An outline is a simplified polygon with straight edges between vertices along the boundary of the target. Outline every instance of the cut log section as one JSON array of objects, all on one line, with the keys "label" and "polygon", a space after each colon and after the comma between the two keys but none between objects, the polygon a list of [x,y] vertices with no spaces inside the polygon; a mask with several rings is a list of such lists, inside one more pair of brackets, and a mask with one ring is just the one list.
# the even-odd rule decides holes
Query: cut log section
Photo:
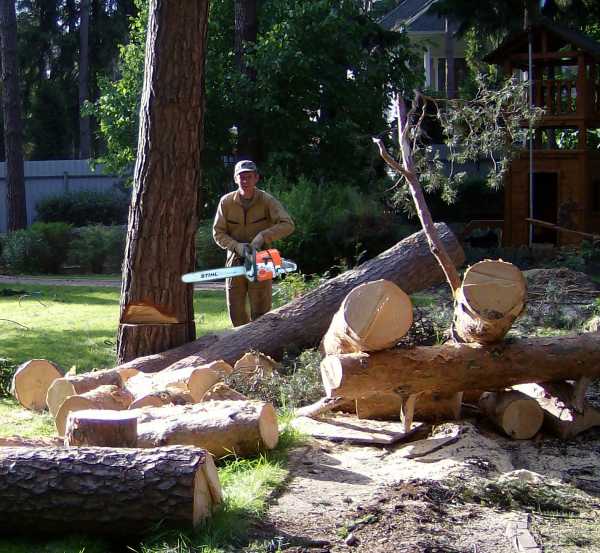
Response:
[{"label": "cut log section", "polygon": [[[422,392],[416,397],[413,412],[413,420],[423,422],[436,422],[456,420],[460,418],[462,399],[463,392],[445,394],[441,392]],[[395,393],[372,394],[368,397],[363,397],[356,400],[356,411],[359,419],[399,420],[404,398]]]},{"label": "cut log section", "polygon": [[395,345],[408,331],[413,321],[412,303],[409,296],[393,283],[382,279],[357,286],[347,295],[333,318],[322,342],[322,348],[325,355],[366,351],[366,352],[386,349]]},{"label": "cut log section", "polygon": [[33,359],[22,364],[16,369],[11,382],[11,393],[23,407],[31,410],[42,411],[46,409],[46,397],[48,389],[53,382],[63,376],[63,374],[56,364],[43,359]]},{"label": "cut log section", "polygon": [[132,411],[138,415],[138,447],[161,447],[165,445],[193,445],[205,449],[218,458],[230,455],[251,456],[265,450],[273,449],[278,441],[278,425],[275,410],[271,404],[258,401],[213,401],[197,404],[164,408],[150,408]]},{"label": "cut log section", "polygon": [[224,400],[239,401],[243,401],[248,399],[245,395],[235,390],[223,383],[219,382],[206,391],[202,398],[201,402],[212,401],[220,401]]},{"label": "cut log section", "polygon": [[153,449],[71,448],[0,448],[0,517],[3,523],[0,530],[3,534],[16,533],[46,532],[63,534],[75,530],[80,532],[130,536],[145,533],[158,525],[195,527],[212,514],[213,508],[221,502],[221,493],[215,466],[211,456],[204,450],[187,447],[174,447]]},{"label": "cut log section", "polygon": [[279,364],[273,359],[267,355],[253,351],[244,354],[235,364],[233,370],[234,375],[249,379],[256,377],[261,378],[269,377],[279,368]]},{"label": "cut log section", "polygon": [[133,394],[135,401],[141,401],[145,397],[160,392],[165,392],[169,389],[178,389],[191,395],[193,402],[199,402],[207,390],[232,372],[232,366],[222,361],[215,361],[199,367],[188,367],[170,371],[163,371],[149,375],[141,373],[129,379],[126,384],[126,388]]},{"label": "cut log section", "polygon": [[66,424],[69,413],[86,409],[123,410],[127,409],[133,400],[133,397],[128,390],[112,385],[104,385],[80,395],[72,396],[67,397],[60,406],[55,418],[55,423],[57,430],[59,436],[63,436],[66,428]]},{"label": "cut log section", "polygon": [[[285,305],[237,329],[229,335],[208,347],[199,347],[195,353],[174,363],[167,370],[184,367],[201,365],[213,360],[222,359],[232,365],[250,350],[259,351],[276,359],[281,357],[284,350],[293,348],[299,350],[317,346],[328,328],[333,316],[340,306],[345,296],[353,289],[361,284],[380,279],[386,279],[396,284],[408,294],[428,287],[444,279],[442,270],[430,252],[425,233],[419,232],[408,237],[378,256],[364,263],[354,270],[347,271]],[[464,262],[464,253],[458,241],[446,225],[441,223],[436,225],[441,240],[452,261],[458,266]]]},{"label": "cut log section", "polygon": [[123,387],[125,381],[138,373],[138,370],[130,368],[125,369],[119,368],[89,372],[78,375],[67,375],[54,381],[48,389],[46,400],[47,405],[51,415],[55,417],[62,403],[67,397],[77,395],[83,394],[103,385],[113,385],[119,387]]},{"label": "cut log section", "polygon": [[164,390],[147,393],[136,399],[130,404],[129,409],[136,409],[144,407],[158,407],[166,405],[182,405],[194,403],[196,402],[189,391],[173,388],[168,388]]},{"label": "cut log section", "polygon": [[70,412],[67,419],[64,441],[64,446],[93,446],[127,448],[137,447],[137,416],[128,411],[83,410],[75,412]]},{"label": "cut log section", "polygon": [[533,399],[540,405],[543,411],[544,419],[544,426],[555,435],[563,439],[570,439],[595,426],[600,426],[600,411],[589,404],[586,400],[581,397],[581,391],[576,385],[566,382],[546,382],[542,384],[524,384],[513,387]]},{"label": "cut log section", "polygon": [[501,341],[510,328],[515,319],[522,313],[526,302],[526,282],[520,270],[512,264],[498,260],[486,260],[475,264],[466,271],[462,284],[455,294],[455,308],[453,324],[453,333],[460,341],[490,344]]},{"label": "cut log section", "polygon": [[539,431],[544,421],[544,415],[540,406],[535,400],[516,390],[486,392],[479,398],[479,406],[482,412],[489,417],[492,422],[508,436],[514,439],[520,440],[533,438]]},{"label": "cut log section", "polygon": [[597,360],[600,349],[600,334],[589,333],[580,335],[553,337],[537,337],[511,340],[488,346],[476,344],[458,344],[450,342],[437,346],[420,346],[408,349],[400,348],[371,353],[355,353],[326,357],[321,363],[321,375],[328,397],[340,396],[350,399],[362,398],[368,393],[396,393],[407,396],[425,391],[448,393],[472,389],[481,389],[483,382],[488,390],[498,390],[522,383],[551,381],[578,378],[582,376],[600,376],[600,365]]}]

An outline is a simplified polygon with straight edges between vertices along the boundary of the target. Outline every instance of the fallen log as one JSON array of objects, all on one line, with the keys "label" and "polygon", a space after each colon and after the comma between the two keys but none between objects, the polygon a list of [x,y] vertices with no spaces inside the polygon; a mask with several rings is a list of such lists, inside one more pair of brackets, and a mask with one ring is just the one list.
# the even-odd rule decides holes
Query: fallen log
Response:
[{"label": "fallen log", "polygon": [[71,412],[79,411],[87,409],[116,410],[123,410],[127,409],[133,400],[133,396],[128,390],[112,385],[103,385],[82,394],[68,397],[63,401],[55,417],[55,423],[59,437],[64,435],[66,427],[67,418]]},{"label": "fallen log", "polygon": [[600,376],[600,365],[597,360],[600,353],[600,333],[589,333],[580,335],[513,339],[492,345],[446,343],[438,346],[420,346],[408,349],[397,349],[371,353],[357,353],[326,357],[321,364],[321,375],[328,397],[341,396],[351,400],[378,393],[397,393],[405,397],[424,391],[433,391],[448,393],[471,389],[481,389],[483,383],[488,390],[502,389],[521,383],[573,379],[583,376]]},{"label": "fallen log", "polygon": [[219,401],[226,400],[241,401],[249,399],[245,395],[233,389],[222,382],[219,382],[206,391],[201,400],[202,402],[211,401]]},{"label": "fallen log", "polygon": [[544,420],[544,415],[540,406],[535,400],[516,390],[507,390],[509,391],[485,392],[479,399],[479,406],[482,412],[500,429],[508,436],[517,440],[531,439],[539,432]]},{"label": "fallen log", "polygon": [[546,382],[539,384],[523,384],[513,387],[536,401],[543,411],[544,427],[557,436],[563,439],[570,439],[591,428],[600,425],[600,411],[588,403],[581,395],[581,390],[575,385],[568,382]]},{"label": "fallen log", "polygon": [[278,441],[278,428],[276,412],[271,404],[258,401],[213,401],[195,404],[165,408],[148,408],[131,412],[138,414],[138,447],[161,447],[167,445],[191,445],[205,449],[218,458],[230,455],[251,456],[265,450],[273,449]]},{"label": "fallen log", "polygon": [[186,367],[172,371],[163,371],[149,375],[141,372],[127,380],[125,386],[132,394],[135,401],[140,401],[145,397],[158,392],[165,392],[169,389],[178,389],[184,392],[189,392],[194,402],[199,402],[207,390],[232,372],[232,367],[228,364],[219,360],[197,367]]},{"label": "fallen log", "polygon": [[59,437],[48,437],[50,438],[40,437],[34,438],[19,436],[10,436],[8,437],[0,437],[0,447],[30,447],[34,448],[41,447],[58,447],[63,445],[63,440]]},{"label": "fallen log", "polygon": [[168,389],[148,393],[136,400],[136,399],[129,405],[128,409],[136,409],[144,407],[158,407],[166,405],[182,405],[194,403],[196,402],[189,391],[172,388],[166,388]]},{"label": "fallen log", "polygon": [[325,355],[366,351],[376,351],[393,347],[406,334],[413,322],[412,304],[408,295],[395,284],[386,280],[377,280],[360,285],[349,292],[333,317],[330,325],[322,340],[322,348]]},{"label": "fallen log", "polygon": [[127,411],[83,410],[76,412],[70,412],[67,418],[64,442],[64,446],[84,446],[119,447],[132,448],[137,446],[137,415]]},{"label": "fallen log", "polygon": [[[227,340],[220,340],[211,346],[200,348],[195,353],[172,364],[167,370],[200,365],[220,358],[232,365],[248,351],[254,350],[278,359],[286,348],[299,350],[317,346],[328,327],[332,317],[339,308],[345,296],[353,289],[361,284],[375,280],[386,279],[396,284],[408,294],[431,286],[443,280],[443,272],[430,251],[424,233],[420,232],[408,237],[378,256],[362,264],[358,268],[344,273],[326,282],[314,290],[267,314],[252,322],[240,327],[227,336]],[[441,240],[453,263],[460,266],[464,260],[464,253],[458,241],[446,225],[441,223],[436,225]]]},{"label": "fallen log", "polygon": [[256,351],[252,351],[244,354],[235,364],[233,368],[233,372],[236,377],[241,377],[246,380],[250,380],[254,378],[267,378],[272,376],[275,371],[279,368],[279,364],[275,360],[268,356]]},{"label": "fallen log", "polygon": [[7,534],[42,532],[55,533],[80,532],[127,536],[143,534],[159,525],[196,527],[211,514],[213,508],[221,502],[221,491],[215,466],[211,456],[204,450],[187,447],[174,447],[143,450],[135,449],[90,448],[0,448],[0,533]]},{"label": "fallen log", "polygon": [[104,370],[90,372],[77,375],[67,375],[62,378],[54,380],[47,392],[46,402],[51,415],[55,417],[62,403],[67,397],[86,393],[102,385],[111,385],[119,387],[123,387],[125,381],[138,373],[136,369],[113,368]]},{"label": "fallen log", "polygon": [[461,286],[455,291],[455,308],[452,328],[453,334],[459,341],[489,344],[501,341],[510,328],[515,319],[521,314],[525,306],[527,293],[526,282],[521,271],[512,264],[498,260],[485,260],[475,264],[466,270]]},{"label": "fallen log", "polygon": [[22,364],[16,369],[11,382],[11,393],[23,407],[31,410],[42,411],[46,409],[46,398],[48,389],[55,380],[61,378],[63,374],[59,367],[53,363],[44,359],[33,359]]}]

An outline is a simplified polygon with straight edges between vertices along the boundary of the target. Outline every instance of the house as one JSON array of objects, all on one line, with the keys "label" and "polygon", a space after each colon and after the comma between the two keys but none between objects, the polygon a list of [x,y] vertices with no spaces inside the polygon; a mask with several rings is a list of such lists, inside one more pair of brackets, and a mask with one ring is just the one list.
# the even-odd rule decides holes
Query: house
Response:
[{"label": "house", "polygon": [[405,31],[413,45],[421,48],[423,53],[424,87],[442,93],[445,97],[454,98],[461,83],[464,79],[466,74],[466,64],[464,54],[464,42],[455,36],[458,26],[456,22],[437,14],[431,9],[438,0],[404,0],[397,7],[386,14],[379,22],[382,27],[391,31]]},{"label": "house", "polygon": [[[529,41],[531,35],[532,56],[532,103],[546,110],[536,126],[532,144],[522,155],[512,161],[505,185],[503,243],[508,246],[547,244],[562,246],[581,242],[583,233],[600,234],[600,149],[591,143],[590,130],[600,129],[600,44],[581,33],[541,19],[530,27],[531,34],[526,29],[512,34],[495,50],[486,56],[485,61],[500,65],[507,76],[529,71]],[[555,225],[577,232],[558,232],[546,224]],[[528,219],[540,220],[547,225],[532,224]]]}]

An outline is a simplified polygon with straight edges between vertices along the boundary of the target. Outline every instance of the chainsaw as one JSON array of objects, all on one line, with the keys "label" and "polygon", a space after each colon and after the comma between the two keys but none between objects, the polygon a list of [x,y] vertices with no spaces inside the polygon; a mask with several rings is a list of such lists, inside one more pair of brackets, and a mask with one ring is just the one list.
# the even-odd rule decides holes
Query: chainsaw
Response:
[{"label": "chainsaw", "polygon": [[214,269],[184,274],[181,278],[183,282],[190,283],[210,281],[240,276],[244,276],[249,280],[253,282],[267,281],[297,270],[297,264],[289,260],[283,259],[277,249],[269,249],[261,251],[257,251],[253,248],[247,247],[244,252],[244,264],[240,266]]}]

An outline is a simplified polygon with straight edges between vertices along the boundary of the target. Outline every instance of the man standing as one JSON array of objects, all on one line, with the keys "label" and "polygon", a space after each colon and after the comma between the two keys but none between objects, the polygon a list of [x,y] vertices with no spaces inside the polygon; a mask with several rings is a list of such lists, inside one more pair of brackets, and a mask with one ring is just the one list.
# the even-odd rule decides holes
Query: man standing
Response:
[{"label": "man standing", "polygon": [[[243,264],[244,254],[248,248],[260,249],[274,241],[290,235],[294,229],[294,223],[280,202],[272,196],[256,187],[260,177],[254,161],[244,160],[235,164],[234,179],[238,190],[222,196],[219,203],[213,226],[213,238],[220,247],[227,250],[227,267]],[[256,319],[270,310],[272,303],[272,281],[251,282],[243,276],[226,279],[226,291],[229,316],[234,327],[240,326]],[[246,307],[246,296],[250,299],[250,317]]]}]

